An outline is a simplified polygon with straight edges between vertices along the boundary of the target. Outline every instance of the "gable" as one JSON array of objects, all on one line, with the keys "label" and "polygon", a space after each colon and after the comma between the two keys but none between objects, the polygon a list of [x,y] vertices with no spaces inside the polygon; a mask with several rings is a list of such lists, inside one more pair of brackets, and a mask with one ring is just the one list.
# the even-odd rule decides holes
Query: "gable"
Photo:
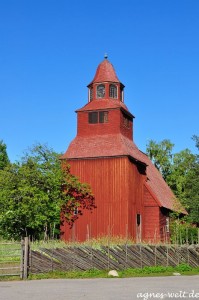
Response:
[{"label": "gable", "polygon": [[158,207],[162,205],[160,203],[153,193],[149,187],[149,186],[146,185],[146,182],[144,185],[144,206],[147,207],[155,207],[159,206]]}]

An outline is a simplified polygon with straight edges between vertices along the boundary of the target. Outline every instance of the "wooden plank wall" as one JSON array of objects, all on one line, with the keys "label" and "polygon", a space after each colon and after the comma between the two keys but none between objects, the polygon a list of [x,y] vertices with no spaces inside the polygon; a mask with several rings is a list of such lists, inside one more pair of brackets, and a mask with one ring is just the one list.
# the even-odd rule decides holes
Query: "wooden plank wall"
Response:
[{"label": "wooden plank wall", "polygon": [[144,213],[145,217],[144,232],[144,239],[147,241],[153,242],[155,243],[161,240],[160,233],[160,209],[156,202],[148,190],[146,186],[144,186]]},{"label": "wooden plank wall", "polygon": [[129,161],[127,157],[119,157],[115,158],[106,158],[90,159],[72,160],[68,161],[71,167],[71,173],[77,176],[83,182],[89,183],[91,185],[97,207],[92,214],[90,212],[84,211],[84,215],[77,220],[73,230],[69,230],[67,224],[62,229],[65,231],[63,239],[68,240],[74,238],[79,241],[84,241],[89,236],[89,238],[109,235],[122,236],[126,236],[126,229],[128,222],[128,214],[129,184],[128,180],[129,176],[128,170],[129,166]]}]

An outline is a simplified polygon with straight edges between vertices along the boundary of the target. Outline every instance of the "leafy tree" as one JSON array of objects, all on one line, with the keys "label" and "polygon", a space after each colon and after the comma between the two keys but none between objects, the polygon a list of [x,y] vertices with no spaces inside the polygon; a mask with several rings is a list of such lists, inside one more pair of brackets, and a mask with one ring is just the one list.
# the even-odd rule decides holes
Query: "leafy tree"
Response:
[{"label": "leafy tree", "polygon": [[168,175],[166,180],[168,184],[171,188],[177,197],[181,202],[184,206],[187,206],[186,199],[187,181],[188,175],[189,177],[190,172],[192,172],[195,162],[196,157],[191,152],[189,149],[185,149],[173,155],[173,162],[170,167],[170,174]]},{"label": "leafy tree", "polygon": [[6,144],[2,141],[4,140],[0,140],[0,170],[4,169],[8,164],[9,163],[9,159],[7,153],[7,149],[6,151],[7,147]]},{"label": "leafy tree", "polygon": [[146,151],[147,154],[156,167],[161,173],[164,179],[166,180],[167,176],[170,174],[172,161],[172,151],[174,144],[173,144],[169,141],[171,140],[165,139],[159,143],[156,142],[152,140],[150,140],[147,146]]},{"label": "leafy tree", "polygon": [[192,138],[195,142],[195,145],[199,151],[199,136],[195,135],[194,134]]},{"label": "leafy tree", "polygon": [[[60,220],[60,211],[62,216],[62,221],[65,220],[71,227],[74,222],[82,213],[83,208],[92,210],[95,207],[94,202],[94,198],[88,186],[80,183],[76,177],[70,174],[70,168],[65,162],[62,169],[58,154],[46,146],[40,144],[35,146],[27,152],[20,162],[8,165],[5,169],[0,171],[0,235],[9,238],[13,238],[17,239],[23,236],[27,235],[33,238],[38,239],[51,232],[51,235],[59,234]],[[75,208],[78,208],[78,215],[74,214]]]},{"label": "leafy tree", "polygon": [[185,222],[185,220],[177,218],[178,219],[173,220],[170,225],[171,233],[171,239],[172,243],[179,244],[186,244],[184,243],[194,244],[198,243],[198,228],[194,225],[196,224],[190,224],[190,222]]},{"label": "leafy tree", "polygon": [[185,187],[187,189],[185,190],[186,204],[187,210],[189,214],[187,217],[187,220],[193,223],[195,223],[198,227],[199,225],[199,162],[197,162],[191,172],[188,174]]},{"label": "leafy tree", "polygon": [[[188,174],[187,173],[185,188],[185,194],[187,209],[189,213],[188,217],[187,218],[190,222],[195,223],[198,227],[199,225],[199,156],[197,153],[195,156],[195,160],[193,164],[193,166]],[[198,150],[199,150],[199,137],[195,135],[194,134],[193,139]]]},{"label": "leafy tree", "polygon": [[[164,140],[158,144],[154,141],[150,141],[147,146],[147,153],[154,164],[159,170],[162,174],[164,178],[173,191],[176,196],[187,210],[189,214],[184,219],[192,223],[199,225],[199,160],[199,155],[193,155],[189,149],[182,150],[178,153],[173,154],[172,151],[174,145],[168,140]],[[191,138],[195,141],[197,149],[199,149],[199,137],[195,135]]]}]

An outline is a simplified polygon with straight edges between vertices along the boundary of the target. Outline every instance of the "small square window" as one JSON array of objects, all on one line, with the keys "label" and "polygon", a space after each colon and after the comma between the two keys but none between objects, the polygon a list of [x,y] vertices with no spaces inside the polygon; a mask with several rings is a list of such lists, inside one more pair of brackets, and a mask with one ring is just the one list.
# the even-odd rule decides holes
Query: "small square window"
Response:
[{"label": "small square window", "polygon": [[130,128],[132,120],[133,119],[128,116],[129,115],[123,114],[123,125],[128,128]]},{"label": "small square window", "polygon": [[108,121],[108,112],[99,112],[99,123],[107,123]]},{"label": "small square window", "polygon": [[89,116],[89,123],[92,124],[98,123],[98,112],[90,112],[88,116]]}]

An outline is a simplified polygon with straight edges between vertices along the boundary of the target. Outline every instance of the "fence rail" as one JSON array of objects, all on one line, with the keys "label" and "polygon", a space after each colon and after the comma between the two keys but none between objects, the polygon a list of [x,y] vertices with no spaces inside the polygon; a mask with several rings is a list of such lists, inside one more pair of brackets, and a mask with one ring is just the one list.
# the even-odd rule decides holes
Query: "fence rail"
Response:
[{"label": "fence rail", "polygon": [[14,243],[8,242],[0,243],[0,244],[0,276],[18,276],[22,277],[22,267],[21,262],[22,252],[22,248],[21,243],[12,242]]},{"label": "fence rail", "polygon": [[22,243],[12,242],[0,242],[0,276],[20,276],[21,279],[27,279],[28,275],[29,265],[29,257],[30,253],[29,240],[27,237],[25,239],[20,242]]},{"label": "fence rail", "polygon": [[180,264],[187,264],[193,267],[199,267],[199,245],[183,246],[163,245],[165,246],[139,245],[120,245],[113,247],[103,246],[99,249],[95,249],[91,247],[81,246],[83,247],[67,247],[52,249],[43,248],[38,251],[30,250],[30,274],[50,272],[58,270],[60,271],[81,270],[83,271],[91,269],[108,270],[113,269],[120,270],[130,268],[142,268],[146,266],[177,266]]},{"label": "fence rail", "polygon": [[94,269],[103,270],[108,270],[112,269],[121,270],[129,268],[142,268],[146,266],[170,266],[174,267],[182,264],[186,264],[192,267],[199,267],[199,245],[185,245],[177,246],[169,244],[167,245],[155,245],[135,244],[131,245],[127,244],[115,246],[101,246],[97,248],[89,246],[82,246],[51,248],[41,248],[38,250],[32,250],[28,238],[26,238],[20,243],[0,243],[0,276],[20,276],[21,279],[27,279],[29,274],[36,274],[57,271],[70,271],[75,270],[82,271]]}]

